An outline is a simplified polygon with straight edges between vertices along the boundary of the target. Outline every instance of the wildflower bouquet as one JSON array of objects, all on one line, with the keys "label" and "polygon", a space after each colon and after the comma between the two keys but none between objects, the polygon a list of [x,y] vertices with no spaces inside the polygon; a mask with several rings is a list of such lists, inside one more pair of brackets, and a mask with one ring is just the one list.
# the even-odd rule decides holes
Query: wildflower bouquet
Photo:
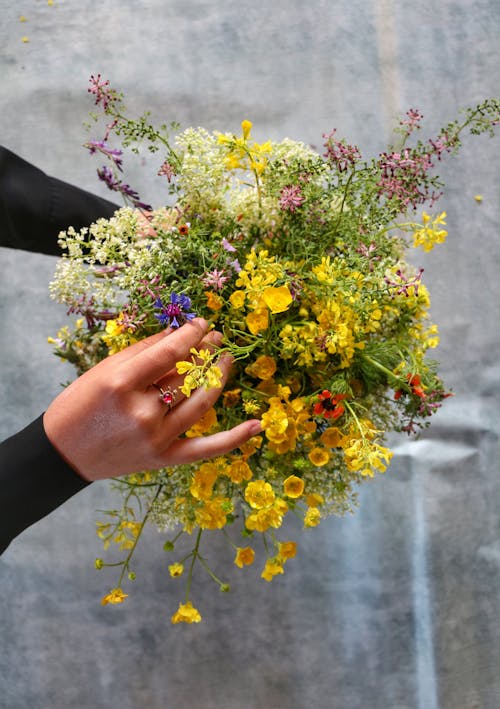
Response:
[{"label": "wildflower bouquet", "polygon": [[[176,552],[175,542],[183,532],[194,533],[194,549],[169,565],[170,575],[180,576],[188,564],[186,598],[172,618],[173,622],[197,622],[202,618],[190,599],[191,574],[198,560],[224,591],[228,589],[200,553],[200,539],[205,530],[224,530],[238,568],[254,563],[257,536],[265,537],[262,577],[270,582],[296,553],[296,542],[281,538],[278,531],[289,512],[301,517],[304,528],[316,527],[324,517],[352,510],[359,482],[385,471],[393,455],[383,441],[387,431],[417,432],[449,395],[427,353],[438,344],[437,327],[429,321],[429,295],[420,270],[404,260],[409,245],[427,251],[446,239],[446,214],[427,212],[439,198],[441,183],[432,168],[445,154],[457,152],[465,128],[475,134],[492,131],[500,116],[500,101],[488,100],[447,125],[434,140],[416,140],[423,116],[410,109],[399,125],[399,145],[371,160],[363,159],[358,149],[337,136],[335,130],[325,135],[322,153],[294,140],[256,142],[251,135],[252,123],[243,120],[240,135],[151,125],[147,114],[134,121],[126,116],[122,97],[98,76],[91,78],[91,91],[107,122],[104,139],[88,141],[89,152],[104,156],[108,162],[97,174],[111,189],[122,194],[127,204],[108,220],[102,219],[78,233],[71,227],[59,237],[66,254],[58,264],[51,295],[80,317],[74,327],[63,327],[54,341],[56,355],[74,364],[79,373],[130,344],[164,328],[177,327],[196,314],[207,318],[225,337],[218,352],[193,351],[191,360],[177,363],[186,397],[199,386],[217,386],[221,377],[216,362],[221,350],[234,355],[234,375],[214,408],[186,433],[189,438],[231,427],[249,416],[261,418],[263,432],[229,455],[199,463],[134,474],[112,483],[123,495],[122,505],[96,527],[105,547],[115,543],[125,555],[117,562],[96,561],[96,567],[119,566],[119,581],[102,603],[119,603],[126,597],[122,587],[125,576],[133,579],[132,556],[146,521],[173,532],[163,549]],[[109,146],[112,133],[135,152],[143,140],[158,158],[158,174],[165,180],[166,206],[152,210],[122,178],[123,151]]]}]

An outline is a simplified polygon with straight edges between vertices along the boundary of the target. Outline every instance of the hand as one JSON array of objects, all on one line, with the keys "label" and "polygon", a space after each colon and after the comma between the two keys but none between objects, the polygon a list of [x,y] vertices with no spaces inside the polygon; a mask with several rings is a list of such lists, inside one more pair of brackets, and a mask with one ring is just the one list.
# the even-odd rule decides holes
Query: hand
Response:
[{"label": "hand", "polygon": [[161,401],[156,385],[173,390],[183,383],[175,368],[176,363],[189,357],[190,347],[212,347],[222,338],[218,332],[207,333],[207,322],[198,318],[174,331],[156,334],[102,361],[71,384],[51,403],[44,416],[44,429],[51,443],[71,467],[84,479],[90,481],[190,462],[225,454],[261,431],[259,420],[249,420],[230,430],[207,436],[184,439],[178,438],[209,410],[220,394],[229,374],[232,360],[226,355],[221,357],[218,364],[223,373],[221,389],[198,389],[187,399],[179,392],[170,411]]}]

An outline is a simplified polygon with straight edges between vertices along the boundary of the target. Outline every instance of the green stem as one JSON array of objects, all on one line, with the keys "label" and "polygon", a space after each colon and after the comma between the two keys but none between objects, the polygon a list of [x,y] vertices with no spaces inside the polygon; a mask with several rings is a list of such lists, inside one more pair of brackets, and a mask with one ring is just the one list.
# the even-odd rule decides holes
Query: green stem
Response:
[{"label": "green stem", "polygon": [[201,539],[202,533],[202,529],[199,529],[196,539],[195,545],[192,551],[192,559],[188,574],[187,584],[186,585],[186,603],[189,601],[190,591],[192,581],[194,565],[199,555],[199,547]]},{"label": "green stem", "polygon": [[145,526],[155,502],[159,495],[163,487],[163,484],[158,486],[158,489],[143,519],[140,527],[132,547],[129,552],[126,558],[123,562],[123,567],[118,583],[118,587],[122,587],[121,586],[125,572],[128,570],[130,561],[132,557],[138,542],[141,536]]}]

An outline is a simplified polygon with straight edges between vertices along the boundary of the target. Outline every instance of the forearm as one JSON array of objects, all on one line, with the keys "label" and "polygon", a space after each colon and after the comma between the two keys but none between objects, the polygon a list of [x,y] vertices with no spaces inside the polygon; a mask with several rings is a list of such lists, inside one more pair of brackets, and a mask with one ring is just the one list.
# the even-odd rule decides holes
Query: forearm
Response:
[{"label": "forearm", "polygon": [[41,416],[20,432],[0,444],[0,553],[2,553],[12,540],[25,529],[51,512],[64,502],[89,484],[77,475],[66,463],[52,446],[45,433]]},{"label": "forearm", "polygon": [[78,230],[89,225],[100,217],[109,218],[118,207],[113,203],[47,175],[43,172],[5,148],[0,146],[0,246],[56,255],[61,253],[57,240],[59,232],[71,226]]}]

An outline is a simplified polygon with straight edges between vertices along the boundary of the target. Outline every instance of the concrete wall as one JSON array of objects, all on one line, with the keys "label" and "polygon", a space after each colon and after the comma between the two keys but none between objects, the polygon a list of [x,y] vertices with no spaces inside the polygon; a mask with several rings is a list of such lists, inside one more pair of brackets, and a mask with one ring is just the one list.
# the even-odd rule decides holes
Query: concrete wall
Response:
[{"label": "concrete wall", "polygon": [[[449,242],[422,262],[433,299],[433,316],[440,325],[442,372],[456,393],[420,442],[398,441],[391,471],[362,490],[360,512],[350,519],[332,519],[301,539],[300,554],[271,586],[258,579],[258,570],[229,575],[235,593],[221,594],[209,583],[203,590],[204,624],[172,628],[168,617],[178,598],[156,532],[151,531],[142,545],[135,591],[123,607],[102,608],[98,602],[109,581],[92,569],[100,547],[93,531],[95,512],[111,500],[106,482],[89,488],[17,539],[0,559],[0,706],[10,709],[111,709],[306,709],[496,709],[500,704],[500,502],[499,447],[500,337],[499,138],[467,140],[461,155],[442,166],[448,189],[439,206],[448,212]],[[151,108],[155,118],[236,131],[243,117],[253,120],[257,139],[289,137],[320,144],[322,132],[335,127],[368,155],[383,150],[397,114],[415,106],[424,113],[429,134],[454,116],[459,108],[499,94],[500,6],[496,0],[308,0],[238,3],[227,0],[67,0],[0,1],[0,141],[49,173],[101,194],[94,163],[80,146],[87,136],[82,126],[92,102],[86,92],[88,75],[99,72],[127,94],[131,109]],[[0,332],[2,341],[0,430],[5,437],[39,414],[71,373],[55,360],[45,340],[64,322],[64,311],[49,300],[46,288],[55,264],[54,258],[2,249],[1,258]],[[158,205],[163,199],[159,185],[133,165],[129,180]],[[215,539],[208,546],[223,567],[228,557],[225,546]]]}]

